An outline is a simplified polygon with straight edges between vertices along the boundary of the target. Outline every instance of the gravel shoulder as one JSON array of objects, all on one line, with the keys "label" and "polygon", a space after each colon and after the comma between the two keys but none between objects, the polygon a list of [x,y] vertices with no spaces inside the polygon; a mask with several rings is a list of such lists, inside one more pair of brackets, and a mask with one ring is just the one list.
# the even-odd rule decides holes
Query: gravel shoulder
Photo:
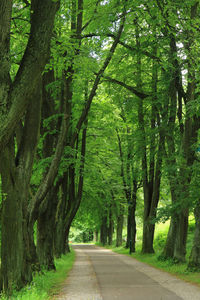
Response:
[{"label": "gravel shoulder", "polygon": [[73,246],[76,252],[76,261],[72,270],[69,274],[61,293],[56,299],[59,300],[162,300],[200,300],[200,288],[179,279],[174,276],[162,271],[156,269],[150,266],[140,262],[130,257],[123,255],[114,253],[110,250],[90,245],[76,245],[78,246]]}]

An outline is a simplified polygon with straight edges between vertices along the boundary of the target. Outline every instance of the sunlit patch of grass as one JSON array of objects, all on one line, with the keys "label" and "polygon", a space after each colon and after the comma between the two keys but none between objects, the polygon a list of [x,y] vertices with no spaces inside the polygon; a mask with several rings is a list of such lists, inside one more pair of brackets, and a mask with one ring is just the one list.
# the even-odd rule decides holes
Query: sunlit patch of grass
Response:
[{"label": "sunlit patch of grass", "polygon": [[[12,296],[11,295],[8,300],[43,300],[52,299],[52,297],[59,293],[63,283],[66,278],[68,273],[72,267],[75,259],[75,253],[72,249],[69,254],[63,256],[55,261],[56,267],[56,271],[46,271],[42,273],[44,274],[39,274],[35,276],[32,283],[24,288],[18,292],[14,292]],[[2,295],[1,299],[4,300],[8,299],[5,295]]]}]

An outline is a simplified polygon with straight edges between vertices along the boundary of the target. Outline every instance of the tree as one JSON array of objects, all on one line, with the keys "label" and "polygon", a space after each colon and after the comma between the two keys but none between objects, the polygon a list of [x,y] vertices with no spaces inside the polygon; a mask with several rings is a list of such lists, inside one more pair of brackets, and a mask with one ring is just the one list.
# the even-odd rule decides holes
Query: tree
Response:
[{"label": "tree", "polygon": [[[1,285],[5,291],[12,291],[13,287],[18,289],[31,280],[31,263],[28,248],[26,221],[23,221],[27,213],[27,197],[29,193],[29,186],[34,153],[36,148],[38,133],[38,126],[40,119],[40,97],[38,93],[41,75],[49,55],[50,42],[55,15],[59,6],[59,1],[54,2],[47,0],[44,1],[32,1],[28,8],[31,13],[30,22],[30,33],[27,45],[23,52],[23,56],[18,70],[14,79],[10,79],[10,43],[12,8],[12,1],[2,1],[0,9],[1,13],[0,29],[1,33],[1,64],[3,67],[1,73],[1,119],[0,148],[1,152],[0,156],[1,166],[2,190],[5,196],[3,202],[2,215],[2,219],[1,276],[2,280]],[[15,140],[14,136],[18,126],[22,131],[21,136],[26,140],[18,138],[17,154],[15,152]],[[23,128],[20,122],[26,112],[26,118]],[[34,131],[30,131],[31,126],[34,126]],[[18,8],[23,10],[23,6]]]}]

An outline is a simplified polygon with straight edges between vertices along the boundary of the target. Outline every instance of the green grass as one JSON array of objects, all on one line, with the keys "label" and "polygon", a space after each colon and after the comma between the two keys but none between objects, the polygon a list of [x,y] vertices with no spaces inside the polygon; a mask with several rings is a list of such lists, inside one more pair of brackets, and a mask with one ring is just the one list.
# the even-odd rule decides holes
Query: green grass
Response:
[{"label": "green grass", "polygon": [[[186,263],[182,263],[176,264],[171,260],[160,260],[159,257],[162,251],[165,244],[166,239],[169,225],[169,222],[162,224],[157,225],[157,228],[155,232],[154,248],[156,252],[155,254],[141,254],[142,242],[142,233],[141,229],[138,230],[136,246],[136,253],[131,254],[132,257],[140,261],[148,264],[154,267],[162,270],[172,274],[179,278],[192,283],[196,284],[200,286],[200,273],[194,272],[189,272],[187,269],[187,263],[190,253],[192,247],[194,231],[194,221],[191,217],[189,226],[187,244],[187,248]],[[117,253],[126,255],[130,256],[129,249],[124,248],[125,244],[121,247],[116,248],[114,245],[105,247],[108,248]]]},{"label": "green grass", "polygon": [[32,283],[24,288],[18,292],[14,292],[14,294],[8,298],[6,296],[2,296],[0,299],[5,300],[9,299],[12,300],[43,300],[52,299],[53,296],[59,293],[63,283],[66,278],[68,273],[72,267],[75,259],[75,253],[72,249],[69,254],[63,256],[55,261],[56,267],[56,271],[47,271],[42,274],[37,274],[34,278]]}]

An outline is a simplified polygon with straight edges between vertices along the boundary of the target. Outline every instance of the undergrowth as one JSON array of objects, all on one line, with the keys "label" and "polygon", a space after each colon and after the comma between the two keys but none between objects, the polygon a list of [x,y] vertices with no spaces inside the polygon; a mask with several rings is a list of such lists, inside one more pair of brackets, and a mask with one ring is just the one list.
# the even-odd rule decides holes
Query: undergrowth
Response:
[{"label": "undergrowth", "polygon": [[71,252],[66,255],[63,255],[60,259],[56,259],[55,262],[56,267],[56,271],[45,271],[41,274],[37,274],[33,279],[32,283],[19,291],[15,291],[9,298],[4,295],[0,297],[1,300],[38,300],[45,300],[52,299],[52,297],[59,293],[63,283],[66,278],[68,273],[72,267],[75,259],[75,253],[72,249]]}]

